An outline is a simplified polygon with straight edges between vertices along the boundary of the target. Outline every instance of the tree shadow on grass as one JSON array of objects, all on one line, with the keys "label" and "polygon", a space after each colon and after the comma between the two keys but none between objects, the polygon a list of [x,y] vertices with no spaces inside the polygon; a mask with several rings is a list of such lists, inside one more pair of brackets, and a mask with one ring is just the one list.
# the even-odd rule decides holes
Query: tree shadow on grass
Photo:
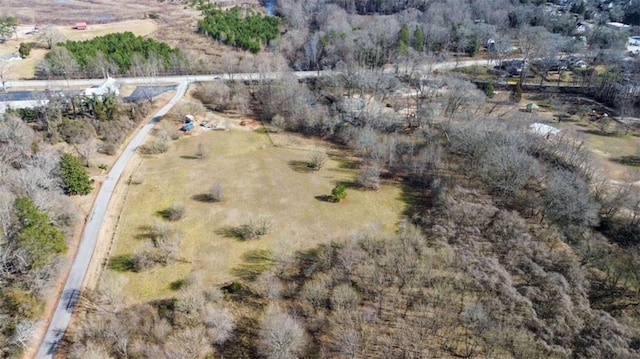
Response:
[{"label": "tree shadow on grass", "polygon": [[333,197],[330,195],[318,195],[314,197],[317,200],[323,202],[329,202],[329,203],[333,202]]},{"label": "tree shadow on grass", "polygon": [[407,185],[402,185],[399,200],[405,204],[405,207],[402,213],[404,217],[412,221],[416,220],[420,216],[425,213],[425,212],[428,207],[429,201],[425,196],[424,191],[418,188]]},{"label": "tree shadow on grass", "polygon": [[315,172],[316,170],[310,167],[308,161],[292,160],[288,162],[288,166],[293,170],[296,172],[303,173],[308,173]]},{"label": "tree shadow on grass", "polygon": [[271,251],[263,249],[256,249],[245,252],[243,255],[244,262],[237,267],[230,270],[232,274],[246,280],[254,280],[257,276],[271,268],[276,264]]},{"label": "tree shadow on grass", "polygon": [[138,232],[135,236],[136,239],[143,240],[151,239],[153,237],[152,232],[153,234],[153,229],[151,225],[142,225],[138,226]]},{"label": "tree shadow on grass", "polygon": [[613,158],[609,160],[617,163],[624,165],[635,167],[640,167],[640,156],[633,155],[630,155],[626,156],[622,156],[617,158]]},{"label": "tree shadow on grass", "polygon": [[236,239],[240,241],[244,241],[246,240],[245,235],[246,231],[245,230],[246,225],[242,225],[244,226],[229,226],[220,228],[215,231],[216,234],[228,238],[232,238]]},{"label": "tree shadow on grass", "polygon": [[108,268],[115,271],[120,272],[131,272],[135,271],[134,256],[133,254],[121,254],[123,255],[118,255],[110,258],[108,264]]},{"label": "tree shadow on grass", "polygon": [[201,159],[201,157],[190,155],[181,155],[180,158],[185,159],[194,160]]},{"label": "tree shadow on grass", "polygon": [[[259,320],[254,317],[243,316],[238,319],[234,333],[229,340],[219,347],[221,357],[244,359],[253,358],[259,358],[260,356],[257,349],[255,337],[257,339],[260,326]],[[243,297],[242,301],[246,303],[246,297]]]},{"label": "tree shadow on grass", "polygon": [[217,201],[212,199],[210,195],[206,193],[201,193],[203,194],[197,194],[192,196],[191,198],[196,201],[206,203],[214,203],[219,201]]},{"label": "tree shadow on grass", "polygon": [[169,288],[173,291],[176,291],[181,289],[189,284],[189,282],[186,278],[182,278],[172,282],[169,284]]}]

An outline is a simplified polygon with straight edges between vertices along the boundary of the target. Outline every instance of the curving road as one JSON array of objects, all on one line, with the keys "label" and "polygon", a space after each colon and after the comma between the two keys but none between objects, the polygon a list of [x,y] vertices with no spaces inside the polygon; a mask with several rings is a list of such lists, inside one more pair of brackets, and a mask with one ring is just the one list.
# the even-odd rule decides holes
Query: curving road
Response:
[{"label": "curving road", "polygon": [[185,79],[179,85],[173,98],[155,114],[151,121],[144,126],[131,140],[111,169],[97,196],[89,218],[86,223],[81,241],[61,296],[58,301],[55,311],[37,353],[36,358],[53,358],[70,321],[76,303],[79,296],[86,273],[93,254],[112,193],[125,167],[135,152],[137,148],[159,120],[182,98],[188,87],[189,81]]}]

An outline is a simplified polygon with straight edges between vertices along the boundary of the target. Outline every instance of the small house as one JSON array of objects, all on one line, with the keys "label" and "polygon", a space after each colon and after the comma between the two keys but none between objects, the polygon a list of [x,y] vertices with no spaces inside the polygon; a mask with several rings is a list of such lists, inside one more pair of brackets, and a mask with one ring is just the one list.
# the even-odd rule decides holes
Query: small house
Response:
[{"label": "small house", "polygon": [[79,30],[87,30],[88,28],[88,26],[86,22],[79,22],[75,24],[74,29]]},{"label": "small house", "polygon": [[103,83],[98,86],[91,87],[84,90],[84,95],[89,97],[94,96],[102,97],[110,93],[115,95],[119,95],[119,91],[118,86],[115,79],[108,77]]}]

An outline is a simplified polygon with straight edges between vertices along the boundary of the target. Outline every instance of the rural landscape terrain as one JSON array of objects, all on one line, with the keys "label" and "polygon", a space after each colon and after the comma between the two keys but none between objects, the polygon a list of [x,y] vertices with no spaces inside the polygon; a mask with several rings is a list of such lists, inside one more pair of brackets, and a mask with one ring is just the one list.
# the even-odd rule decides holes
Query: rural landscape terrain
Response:
[{"label": "rural landscape terrain", "polygon": [[4,0],[0,5],[0,331],[0,358],[276,358],[640,358],[640,3],[633,0],[423,0],[397,1],[339,0],[208,1]]}]

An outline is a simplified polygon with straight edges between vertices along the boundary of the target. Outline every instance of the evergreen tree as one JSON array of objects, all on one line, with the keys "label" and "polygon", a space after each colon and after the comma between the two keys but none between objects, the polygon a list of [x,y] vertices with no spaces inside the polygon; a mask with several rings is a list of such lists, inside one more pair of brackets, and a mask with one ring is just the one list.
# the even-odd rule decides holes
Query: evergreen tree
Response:
[{"label": "evergreen tree", "polygon": [[408,53],[408,49],[410,41],[410,34],[408,26],[405,24],[403,24],[399,33],[398,38],[398,50],[400,54],[401,55],[405,55]]},{"label": "evergreen tree", "polygon": [[80,159],[65,152],[60,159],[60,169],[64,186],[63,185],[65,193],[69,195],[85,195],[91,192],[93,188],[93,183],[89,176]]},{"label": "evergreen tree", "polygon": [[413,37],[413,47],[416,51],[420,53],[424,52],[424,47],[425,41],[424,34],[423,30],[421,26],[416,26],[414,30]]},{"label": "evergreen tree", "polygon": [[66,248],[63,235],[61,231],[50,223],[50,219],[48,215],[39,210],[30,198],[26,197],[18,197],[14,203],[14,208],[22,228],[18,233],[17,237],[19,246],[27,252],[28,256],[27,260],[31,266],[38,268],[47,264],[53,255],[64,252]]}]

